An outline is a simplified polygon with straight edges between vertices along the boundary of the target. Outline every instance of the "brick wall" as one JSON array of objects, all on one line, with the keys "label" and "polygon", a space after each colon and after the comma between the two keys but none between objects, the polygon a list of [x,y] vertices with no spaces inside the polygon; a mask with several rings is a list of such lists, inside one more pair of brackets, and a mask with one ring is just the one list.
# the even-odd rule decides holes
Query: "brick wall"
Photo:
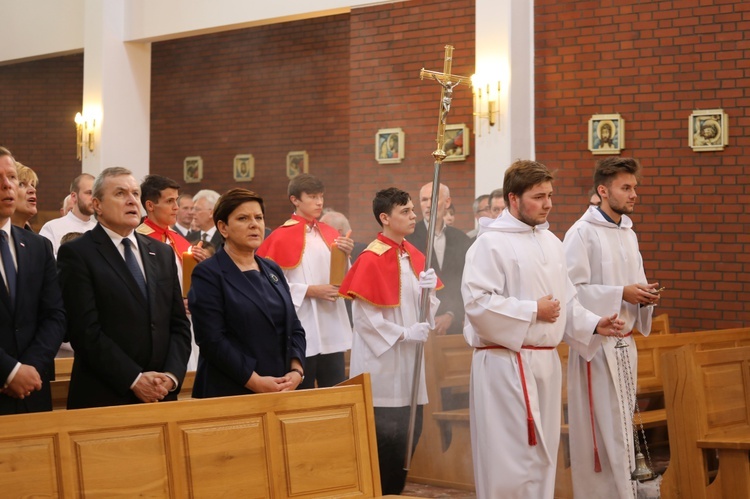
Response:
[{"label": "brick wall", "polygon": [[[186,156],[202,156],[204,164],[204,182],[186,186],[191,193],[205,187],[222,191],[238,184],[256,190],[267,200],[267,221],[272,227],[284,221],[291,209],[286,197],[286,153],[296,150],[308,151],[311,172],[326,183],[326,204],[350,216],[357,240],[371,241],[378,229],[371,212],[371,201],[376,190],[393,185],[406,189],[417,199],[419,186],[431,180],[440,91],[438,83],[418,79],[421,67],[442,71],[444,44],[455,45],[453,73],[472,75],[474,62],[474,9],[472,0],[455,1],[448,10],[441,1],[414,1],[356,10],[349,15],[334,16],[157,43],[152,48],[152,90],[151,169],[182,181],[182,163]],[[459,213],[457,224],[468,229],[474,226],[470,208],[473,197],[473,155],[462,162],[445,162],[443,181],[449,185]],[[378,129],[401,127],[406,134],[404,162],[380,166],[375,159],[375,136]],[[232,177],[232,158],[239,153],[253,153],[257,172],[252,183],[237,184]],[[471,124],[471,93],[469,87],[456,88],[449,122]]]},{"label": "brick wall", "polygon": [[[287,198],[286,156],[289,151],[308,151],[309,172],[321,178],[326,186],[326,203],[347,213],[347,187],[349,175],[348,147],[349,137],[348,119],[349,97],[348,61],[349,41],[348,16],[344,15],[227,32],[153,44],[152,59],[151,170],[183,182],[183,159],[188,156],[201,156],[204,164],[204,180],[197,184],[187,184],[186,190],[193,194],[200,189],[209,188],[222,192],[236,186],[252,189],[265,198],[269,226],[275,227],[287,218],[292,208]],[[236,183],[233,178],[233,157],[245,153],[253,154],[255,162],[255,178],[250,182]]]},{"label": "brick wall", "polygon": [[4,66],[0,68],[0,145],[8,148],[17,160],[33,169],[40,179],[37,196],[39,210],[58,210],[64,197],[68,194],[71,180],[81,172],[81,163],[77,161],[75,147],[76,135],[74,117],[82,108],[83,68],[83,54],[68,56]]},{"label": "brick wall", "polygon": [[[745,326],[750,319],[746,304],[750,298],[750,258],[745,252],[749,229],[750,176],[745,163],[750,151],[748,107],[750,96],[750,3],[741,0],[716,2],[654,1],[587,2],[567,0],[539,0],[535,1],[536,98],[536,135],[537,159],[558,170],[552,228],[560,237],[579,216],[586,204],[595,158],[587,149],[587,123],[592,114],[620,113],[626,121],[626,148],[622,154],[639,158],[644,170],[634,219],[649,280],[667,287],[657,312],[668,312],[677,331]],[[724,151],[695,153],[688,146],[688,118],[693,110],[721,108],[729,114],[730,144]]]},{"label": "brick wall", "polygon": [[[454,45],[452,73],[469,76],[474,73],[475,48],[474,35],[474,1],[460,0],[448,4],[438,1],[414,0],[356,10],[351,13],[350,83],[351,91],[349,156],[351,165],[350,178],[350,194],[351,218],[362,240],[371,240],[379,229],[372,213],[371,201],[376,191],[386,187],[395,186],[410,192],[419,211],[419,188],[433,178],[433,159],[440,101],[440,86],[435,81],[418,79],[421,67],[442,72],[445,45]],[[468,230],[474,227],[471,206],[474,196],[474,157],[470,154],[465,161],[443,163],[440,180],[449,186],[456,209],[456,226]],[[378,164],[375,158],[375,134],[383,128],[402,128],[405,134],[405,157],[400,164]],[[472,103],[470,87],[459,86],[455,89],[448,123],[464,123],[472,128]]]}]

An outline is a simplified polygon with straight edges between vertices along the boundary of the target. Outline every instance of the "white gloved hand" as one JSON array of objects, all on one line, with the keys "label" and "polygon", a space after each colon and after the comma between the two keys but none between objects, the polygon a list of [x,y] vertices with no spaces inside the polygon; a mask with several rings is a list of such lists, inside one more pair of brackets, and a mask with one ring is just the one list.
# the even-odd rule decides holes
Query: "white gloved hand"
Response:
[{"label": "white gloved hand", "polygon": [[404,331],[404,341],[419,342],[426,342],[429,335],[430,327],[427,322],[423,322],[419,323],[415,323]]},{"label": "white gloved hand", "polygon": [[419,277],[419,285],[420,289],[432,289],[436,288],[438,279],[434,269],[431,268],[427,270],[420,272]]}]

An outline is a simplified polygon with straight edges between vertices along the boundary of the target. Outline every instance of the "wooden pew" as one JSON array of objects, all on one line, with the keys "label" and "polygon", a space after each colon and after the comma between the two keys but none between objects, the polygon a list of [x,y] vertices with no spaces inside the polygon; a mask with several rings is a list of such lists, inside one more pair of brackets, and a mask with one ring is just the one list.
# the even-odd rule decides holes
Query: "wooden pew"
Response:
[{"label": "wooden pew", "polygon": [[[663,376],[670,437],[670,462],[661,487],[662,497],[669,499],[677,497],[688,499],[719,498],[750,498],[750,346],[702,351],[694,344],[662,354]],[[705,451],[718,448],[718,473],[711,483]]]},{"label": "wooden pew", "polygon": [[[416,450],[408,477],[409,481],[467,490],[475,490],[469,424],[468,396],[470,379],[470,371],[473,349],[466,344],[463,335],[447,335],[445,336],[432,336],[425,344],[425,375],[429,402],[424,408],[422,434]],[[461,406],[448,408],[445,403],[452,399],[466,402]]]},{"label": "wooden pew", "polygon": [[380,496],[380,483],[372,402],[369,375],[364,374],[335,387],[326,389],[101,408],[7,416],[3,416],[0,434],[0,488],[4,497],[207,497],[286,497]]}]

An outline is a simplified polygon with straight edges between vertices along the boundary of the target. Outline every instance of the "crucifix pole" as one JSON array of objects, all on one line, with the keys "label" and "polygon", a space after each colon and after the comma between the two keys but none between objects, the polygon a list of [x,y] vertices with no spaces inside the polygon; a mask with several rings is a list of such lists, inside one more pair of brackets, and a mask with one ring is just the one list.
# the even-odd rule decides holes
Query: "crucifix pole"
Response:
[{"label": "crucifix pole", "polygon": [[[434,161],[434,167],[430,216],[428,227],[425,270],[432,267],[432,259],[440,182],[440,166],[446,155],[444,150],[446,119],[449,112],[453,96],[453,89],[461,83],[469,80],[469,78],[451,74],[453,46],[445,45],[445,52],[443,73],[423,69],[420,72],[420,79],[433,79],[442,86],[439,110],[437,137],[437,148],[432,154]],[[412,386],[409,423],[406,454],[404,469],[408,471],[410,467],[416,419],[418,397],[422,366],[423,350],[423,343],[417,343],[416,350]],[[425,322],[429,314],[429,292],[423,292],[420,297],[419,322]]]}]

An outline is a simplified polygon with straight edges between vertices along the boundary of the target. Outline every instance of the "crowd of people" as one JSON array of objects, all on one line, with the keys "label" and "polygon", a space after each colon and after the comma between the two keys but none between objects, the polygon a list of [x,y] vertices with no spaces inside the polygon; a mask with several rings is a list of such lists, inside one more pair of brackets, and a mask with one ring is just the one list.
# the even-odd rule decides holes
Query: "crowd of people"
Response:
[{"label": "crowd of people", "polygon": [[[561,366],[555,347],[563,340],[571,346],[568,375],[571,459],[575,497],[636,497],[630,477],[632,429],[622,414],[631,405],[616,378],[615,340],[626,341],[633,366],[637,360],[632,330],[648,334],[659,285],[647,281],[630,215],[634,209],[640,165],[632,158],[608,157],[595,165],[591,205],[561,240],[548,230],[554,177],[544,164],[519,159],[506,170],[502,188],[476,198],[472,208],[478,227],[467,234],[453,227],[454,209],[448,186],[440,184],[434,201],[432,182],[421,187],[417,201],[396,186],[378,191],[372,201],[373,216],[382,230],[370,244],[354,243],[346,216],[324,208],[325,185],[310,173],[291,179],[287,194],[293,211],[289,219],[273,231],[266,227],[263,197],[247,189],[235,188],[222,194],[208,189],[188,196],[173,179],[149,174],[139,183],[128,169],[116,167],[74,178],[59,218],[46,222],[37,236],[28,223],[36,213],[38,175],[0,146],[0,378],[0,415],[52,410],[50,387],[56,355],[73,355],[68,409],[176,400],[187,371],[196,371],[192,396],[200,398],[328,387],[345,380],[345,353],[351,349],[350,376],[370,372],[383,494],[400,494],[404,488],[412,383],[419,345],[432,335],[463,334],[473,353],[470,395],[472,450],[478,497],[552,497],[561,419]],[[423,368],[418,389],[412,453],[421,435],[423,405],[428,403]],[[341,285],[331,282],[332,252],[343,252],[346,267]],[[435,234],[430,259],[424,257],[431,223]],[[183,275],[185,257],[198,262],[190,275]],[[437,203],[435,221],[431,220],[432,203]]]}]

